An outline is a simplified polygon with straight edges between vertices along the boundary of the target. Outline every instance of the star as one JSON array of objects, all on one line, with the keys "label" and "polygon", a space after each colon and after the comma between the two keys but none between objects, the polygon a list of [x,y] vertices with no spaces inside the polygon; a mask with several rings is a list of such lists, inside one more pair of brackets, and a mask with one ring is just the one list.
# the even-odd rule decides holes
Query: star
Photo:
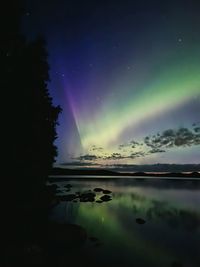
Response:
[{"label": "star", "polygon": [[178,42],[181,43],[182,42],[182,38],[178,38]]}]

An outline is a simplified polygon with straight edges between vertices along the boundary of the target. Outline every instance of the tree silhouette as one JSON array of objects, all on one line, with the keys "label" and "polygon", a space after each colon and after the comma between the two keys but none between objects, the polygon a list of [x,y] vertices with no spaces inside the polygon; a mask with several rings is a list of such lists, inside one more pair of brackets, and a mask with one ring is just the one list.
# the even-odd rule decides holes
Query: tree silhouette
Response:
[{"label": "tree silhouette", "polygon": [[18,0],[8,0],[1,4],[0,15],[0,71],[1,115],[1,131],[2,135],[1,140],[2,171],[1,196],[3,195],[3,206],[1,210],[2,214],[1,241],[4,251],[0,263],[3,266],[32,266],[32,258],[28,258],[28,263],[24,260],[27,256],[26,250],[36,243],[39,247],[44,245],[47,235],[47,218],[48,207],[45,199],[46,193],[45,183],[57,153],[54,143],[56,136],[56,128],[58,116],[61,111],[60,106],[54,107],[48,90],[49,74],[48,58],[44,40],[41,37],[34,41],[30,42],[21,34],[20,27],[20,22],[25,10],[23,9],[24,3]]},{"label": "tree silhouette", "polygon": [[[60,107],[54,107],[52,103],[52,99],[49,94],[47,86],[47,82],[49,81],[49,77],[48,72],[49,68],[47,60],[47,53],[45,47],[45,42],[43,39],[39,39],[27,45],[24,57],[24,66],[25,68],[23,73],[25,74],[24,81],[25,97],[28,101],[24,105],[28,111],[29,118],[26,117],[26,121],[22,123],[26,126],[24,140],[24,155],[28,155],[25,160],[27,160],[26,165],[29,169],[25,170],[31,172],[31,174],[35,176],[34,183],[36,185],[41,182],[41,178],[45,179],[51,168],[57,154],[56,148],[53,143],[56,138],[56,127],[58,115],[61,110]],[[39,180],[37,181],[36,176]]]},{"label": "tree silhouette", "polygon": [[27,41],[20,31],[20,21],[24,12],[23,5],[23,1],[7,1],[1,13],[1,31],[0,54],[0,64],[1,70],[0,88],[3,93],[3,100],[5,105],[2,112],[3,120],[3,166],[6,170],[5,180],[7,181],[7,185],[11,185],[12,193],[13,194],[22,198],[27,196],[32,197],[41,191],[50,170],[57,154],[56,148],[54,144],[56,137],[56,129],[58,114],[62,111],[59,106],[55,107],[52,103],[52,99],[49,94],[48,88],[49,74],[48,75],[49,67],[47,59],[47,53],[45,45],[45,41],[41,38],[31,42]]}]

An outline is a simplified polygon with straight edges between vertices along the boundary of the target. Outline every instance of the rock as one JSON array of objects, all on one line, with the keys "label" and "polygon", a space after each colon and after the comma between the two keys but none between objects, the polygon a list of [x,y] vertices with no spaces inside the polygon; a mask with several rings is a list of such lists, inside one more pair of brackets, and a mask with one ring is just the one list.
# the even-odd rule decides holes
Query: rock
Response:
[{"label": "rock", "polygon": [[95,193],[91,192],[85,192],[87,193],[82,193],[81,196],[84,197],[95,197],[97,195]]},{"label": "rock", "polygon": [[71,201],[77,198],[77,195],[73,194],[67,194],[69,195],[57,196],[61,201]]},{"label": "rock", "polygon": [[110,194],[113,193],[109,190],[103,190],[103,193],[106,194]]},{"label": "rock", "polygon": [[94,190],[92,191],[98,192],[102,192],[104,190],[101,188],[94,188]]},{"label": "rock", "polygon": [[82,193],[80,196],[80,201],[83,202],[94,202],[95,201],[95,197],[96,195],[95,194],[91,192],[86,192],[88,193]]},{"label": "rock", "polygon": [[56,189],[56,194],[63,193],[63,190],[59,188],[60,189]]},{"label": "rock", "polygon": [[80,202],[90,202],[88,199],[80,198]]},{"label": "rock", "polygon": [[67,188],[71,188],[73,186],[70,184],[68,184],[63,187]]},{"label": "rock", "polygon": [[71,191],[71,188],[63,188],[62,190],[63,192],[67,192]]},{"label": "rock", "polygon": [[109,201],[113,199],[108,195],[103,195],[100,199],[103,201]]},{"label": "rock", "polygon": [[80,202],[94,202],[95,200],[95,198],[80,198]]},{"label": "rock", "polygon": [[103,201],[101,200],[96,200],[97,203],[103,203]]},{"label": "rock", "polygon": [[144,224],[146,221],[144,219],[140,218],[136,218],[136,222],[139,224]]}]

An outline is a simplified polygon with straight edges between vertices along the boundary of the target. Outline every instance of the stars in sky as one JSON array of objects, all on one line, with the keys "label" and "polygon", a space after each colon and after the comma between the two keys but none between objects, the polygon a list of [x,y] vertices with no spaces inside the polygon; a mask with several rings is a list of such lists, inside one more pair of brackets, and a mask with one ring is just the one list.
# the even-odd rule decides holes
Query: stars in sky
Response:
[{"label": "stars in sky", "polygon": [[[109,6],[102,1],[95,1],[93,6],[88,1],[84,1],[84,11],[81,10],[82,6],[72,1],[62,1],[60,6],[56,0],[52,0],[50,7],[43,1],[32,1],[33,7],[27,9],[26,15],[28,18],[24,26],[33,30],[35,28],[36,36],[42,32],[47,40],[51,72],[51,82],[49,86],[55,103],[62,106],[63,111],[60,117],[62,122],[58,128],[58,136],[57,143],[59,155],[58,161],[66,161],[67,151],[63,152],[63,146],[67,150],[70,146],[70,155],[78,156],[83,152],[89,154],[87,150],[91,145],[102,146],[109,150],[109,154],[116,152],[115,148],[133,138],[139,139],[154,132],[185,125],[198,120],[200,109],[199,99],[200,95],[199,61],[200,55],[200,8],[197,3],[194,8],[193,1],[183,1],[180,9],[180,1],[174,0],[173,5],[168,1],[121,1],[109,0]],[[195,148],[191,148],[185,156],[174,147],[174,152],[165,158],[167,162],[174,159],[175,163],[187,162],[194,163],[198,157]],[[160,159],[160,155],[152,154],[147,158],[158,163]],[[62,18],[56,17],[56,23],[52,14],[61,14]],[[136,158],[131,157],[132,162],[136,162]],[[111,13],[110,6],[115,7]]]}]

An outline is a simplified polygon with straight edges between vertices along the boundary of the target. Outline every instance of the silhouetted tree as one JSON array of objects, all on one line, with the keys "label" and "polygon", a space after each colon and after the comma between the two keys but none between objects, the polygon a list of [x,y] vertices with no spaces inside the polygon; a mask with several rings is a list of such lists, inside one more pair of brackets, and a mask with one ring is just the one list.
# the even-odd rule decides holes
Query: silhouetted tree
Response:
[{"label": "silhouetted tree", "polygon": [[28,263],[23,263],[23,257],[28,257],[24,250],[28,248],[28,244],[44,244],[47,226],[47,213],[46,204],[42,197],[45,193],[44,189],[46,180],[56,156],[56,149],[54,142],[56,135],[56,127],[58,115],[61,110],[59,106],[55,107],[49,94],[48,87],[49,76],[48,73],[49,68],[47,58],[45,43],[41,38],[29,43],[21,33],[20,28],[20,22],[24,12],[23,5],[23,1],[15,0],[8,0],[1,3],[0,14],[0,83],[1,105],[1,132],[3,135],[1,138],[1,158],[2,165],[1,196],[4,196],[3,206],[1,210],[1,246],[4,249],[3,256],[0,261],[0,266],[30,266],[31,258]]},{"label": "silhouetted tree", "polygon": [[54,142],[56,135],[56,127],[58,115],[61,110],[59,106],[55,107],[52,103],[52,99],[49,94],[47,84],[49,80],[47,54],[44,40],[41,37],[33,42],[27,42],[26,38],[20,33],[20,21],[24,12],[23,5],[23,1],[6,1],[4,8],[1,10],[0,59],[1,74],[0,85],[0,89],[3,94],[2,101],[4,102],[2,126],[3,128],[2,149],[3,163],[3,167],[6,171],[5,179],[12,190],[17,195],[23,197],[26,190],[27,195],[31,197],[41,190],[49,173],[56,156],[56,149]]},{"label": "silhouetted tree", "polygon": [[44,179],[48,175],[57,154],[56,148],[53,143],[56,138],[56,127],[58,115],[61,110],[60,107],[54,107],[47,87],[47,83],[49,80],[49,76],[48,72],[49,68],[47,60],[47,53],[45,47],[45,42],[43,39],[39,39],[27,45],[25,57],[25,82],[28,86],[28,95],[25,97],[30,100],[27,103],[27,109],[29,109],[28,115],[30,116],[29,121],[32,123],[28,125],[26,135],[27,147],[29,147],[28,154],[29,162],[27,162],[28,169],[33,173],[35,177],[39,174],[38,178],[41,179],[41,175]]}]

